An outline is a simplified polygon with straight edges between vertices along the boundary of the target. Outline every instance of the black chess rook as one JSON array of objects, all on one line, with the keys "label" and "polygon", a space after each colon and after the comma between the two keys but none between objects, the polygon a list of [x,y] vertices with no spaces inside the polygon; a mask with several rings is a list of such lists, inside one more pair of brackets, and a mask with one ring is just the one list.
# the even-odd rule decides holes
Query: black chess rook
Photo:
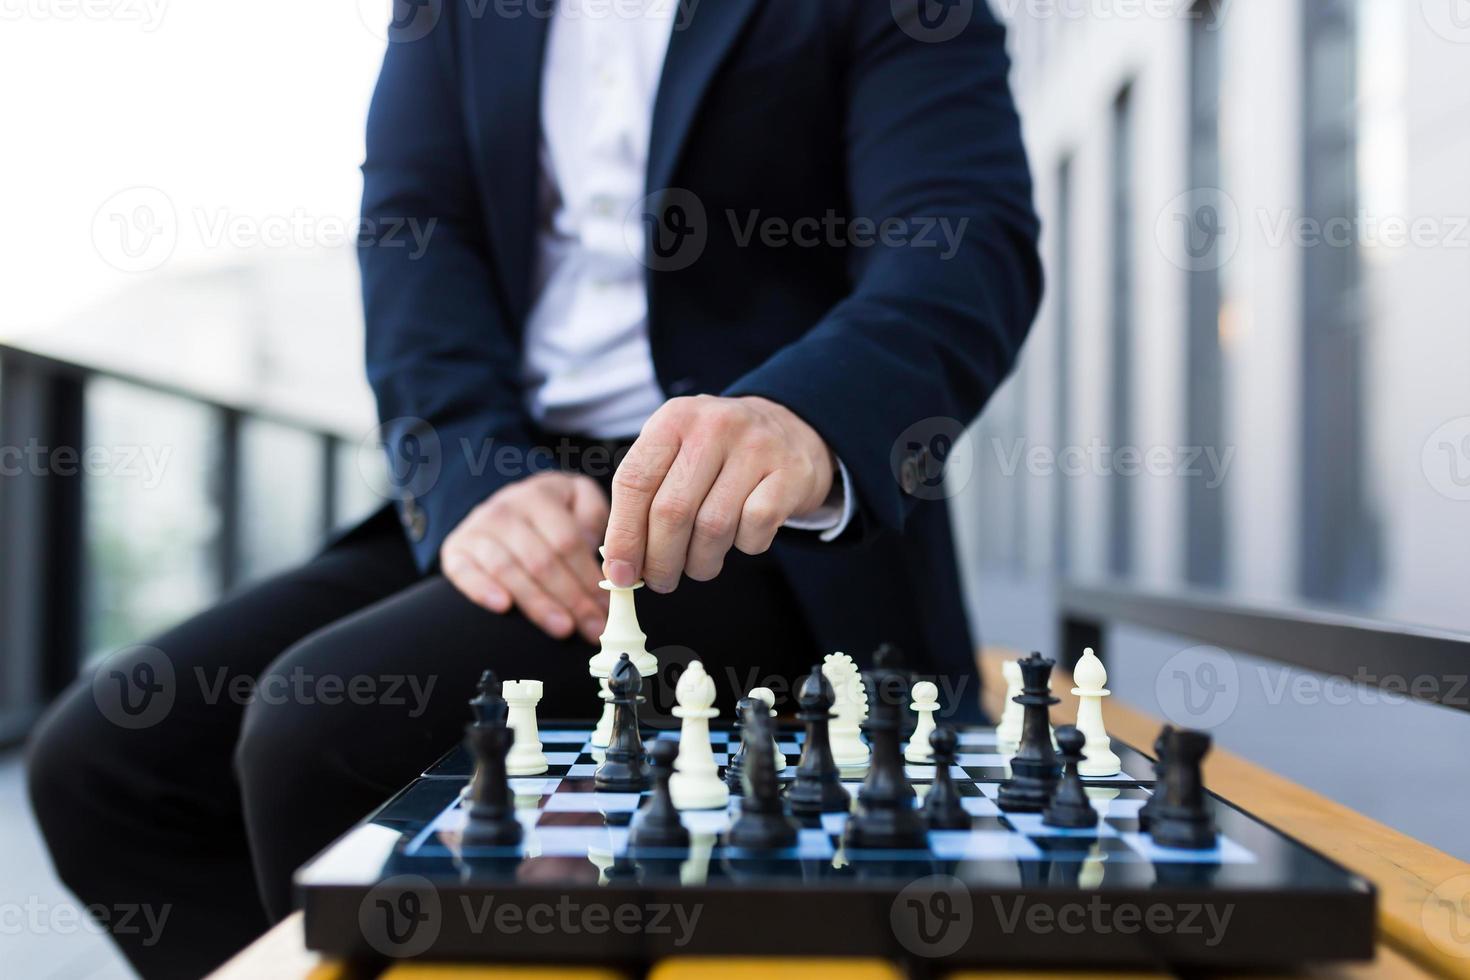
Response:
[{"label": "black chess rook", "polygon": [[1157,735],[1153,746],[1154,756],[1153,770],[1154,774],[1154,784],[1149,797],[1140,808],[1137,815],[1140,830],[1147,833],[1152,815],[1161,799],[1161,794],[1164,772],[1166,767],[1165,756],[1167,735],[1173,730],[1171,725],[1165,724]]},{"label": "black chess rook", "polygon": [[1156,787],[1155,794],[1160,797],[1150,816],[1150,834],[1154,842],[1161,846],[1197,850],[1215,847],[1217,834],[1213,816],[1202,779],[1202,761],[1211,746],[1211,738],[1207,733],[1186,729],[1172,729],[1165,737],[1163,788]]}]

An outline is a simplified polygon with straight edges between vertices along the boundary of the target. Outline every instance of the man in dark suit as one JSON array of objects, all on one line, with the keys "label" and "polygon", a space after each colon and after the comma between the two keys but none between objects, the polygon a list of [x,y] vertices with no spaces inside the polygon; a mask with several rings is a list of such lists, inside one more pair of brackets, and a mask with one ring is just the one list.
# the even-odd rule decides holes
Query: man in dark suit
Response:
[{"label": "man in dark suit", "polygon": [[[169,677],[166,707],[143,725],[121,717],[99,688],[84,680],[52,710],[31,745],[32,797],[61,876],[85,902],[170,910],[160,936],[116,935],[145,975],[198,975],[289,910],[291,871],[458,739],[478,670],[546,680],[542,717],[592,717],[599,707],[585,665],[606,619],[605,575],[619,586],[646,579],[639,618],[666,663],[693,652],[721,679],[723,706],[758,681],[793,681],[834,648],[864,657],[882,640],[906,648],[915,670],[947,680],[956,715],[975,712],[978,692],[941,478],[946,442],[973,419],[1011,367],[1041,293],[1027,165],[1007,84],[1003,32],[982,2],[708,0],[680,8],[649,0],[639,13],[444,1],[408,6],[395,26],[368,122],[361,243],[368,365],[397,486],[396,502],[301,568],[254,587],[104,665],[109,678]],[[410,220],[429,233],[422,252],[406,248],[398,231]]]}]

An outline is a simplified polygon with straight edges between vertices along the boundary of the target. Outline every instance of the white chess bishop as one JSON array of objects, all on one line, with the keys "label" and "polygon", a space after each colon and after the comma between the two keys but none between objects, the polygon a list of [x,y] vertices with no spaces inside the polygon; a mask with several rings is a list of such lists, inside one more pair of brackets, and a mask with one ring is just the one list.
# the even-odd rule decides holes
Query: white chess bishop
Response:
[{"label": "white chess bishop", "polygon": [[835,694],[834,717],[829,726],[829,735],[834,761],[841,769],[867,765],[871,751],[860,735],[860,725],[867,717],[868,707],[866,690],[862,682],[860,670],[850,656],[839,651],[825,656],[822,668],[823,674],[832,686]]},{"label": "white chess bishop", "polygon": [[938,699],[938,687],[931,681],[920,681],[913,685],[911,709],[918,715],[915,729],[907,745],[904,755],[906,761],[921,764],[933,762],[933,752],[930,742],[930,737],[936,729],[935,714],[939,708]]},{"label": "white chess bishop", "polygon": [[1092,648],[1086,648],[1073,672],[1074,686],[1071,693],[1079,698],[1076,726],[1085,736],[1084,759],[1078,766],[1078,773],[1085,777],[1104,777],[1120,774],[1122,760],[1110,749],[1110,739],[1104,728],[1101,702],[1110,692],[1105,687],[1107,676],[1105,667]]},{"label": "white chess bishop", "polygon": [[716,809],[726,807],[729,799],[729,789],[719,775],[710,740],[709,721],[718,716],[718,710],[713,707],[716,691],[714,682],[698,660],[693,660],[685,669],[676,686],[676,705],[671,712],[681,720],[679,747],[669,785],[671,795],[676,809]]},{"label": "white chess bishop", "polygon": [[1022,725],[1024,717],[1024,706],[1015,702],[1014,698],[1021,694],[1023,689],[1023,679],[1018,660],[1007,660],[1002,663],[1002,672],[1006,685],[1005,699],[1002,714],[996,730],[997,740],[1002,746],[1014,746],[1019,744],[1022,736]]},{"label": "white chess bishop", "polygon": [[593,747],[606,748],[611,740],[614,711],[609,683],[612,670],[622,653],[626,652],[641,676],[647,679],[657,671],[657,658],[646,649],[646,638],[637,621],[634,591],[644,585],[642,579],[625,588],[616,587],[608,580],[602,580],[598,585],[610,593],[609,613],[605,631],[600,635],[600,651],[589,659],[589,674],[599,680],[599,696],[604,703],[603,711],[590,740]]},{"label": "white chess bishop", "polygon": [[536,680],[509,680],[502,683],[502,695],[508,706],[507,723],[514,733],[512,746],[507,756],[507,774],[513,776],[530,776],[547,772],[549,765],[540,741],[535,708],[543,696],[543,682]]}]

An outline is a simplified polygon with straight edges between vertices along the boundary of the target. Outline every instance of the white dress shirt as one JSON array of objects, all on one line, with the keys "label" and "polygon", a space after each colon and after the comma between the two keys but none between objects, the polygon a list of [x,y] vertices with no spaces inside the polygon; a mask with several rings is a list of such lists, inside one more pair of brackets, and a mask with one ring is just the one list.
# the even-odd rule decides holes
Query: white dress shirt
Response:
[{"label": "white dress shirt", "polygon": [[[543,429],[601,438],[631,437],[667,398],[656,378],[649,340],[641,216],[653,106],[678,4],[673,0],[643,0],[641,16],[629,16],[630,5],[561,0],[549,27],[541,84],[540,195],[534,277],[535,300],[525,328],[521,377],[530,415]],[[820,531],[829,541],[843,530],[852,517],[853,497],[846,468],[840,465],[840,499],[804,519],[787,521],[789,527]]]}]

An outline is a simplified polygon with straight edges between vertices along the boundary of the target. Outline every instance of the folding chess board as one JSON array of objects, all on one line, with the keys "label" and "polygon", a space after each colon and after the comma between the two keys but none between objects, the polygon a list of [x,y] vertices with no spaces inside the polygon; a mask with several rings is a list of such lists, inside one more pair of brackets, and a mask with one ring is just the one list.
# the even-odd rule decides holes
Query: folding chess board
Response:
[{"label": "folding chess board", "polygon": [[[629,824],[645,794],[595,792],[592,776],[600,760],[588,741],[591,729],[547,723],[539,733],[551,768],[543,775],[510,779],[526,837],[515,848],[467,848],[459,840],[467,817],[460,798],[473,769],[470,754],[459,746],[297,873],[309,948],[342,957],[645,964],[668,955],[882,956],[902,961],[942,960],[946,965],[1029,964],[1271,966],[1372,957],[1375,894],[1370,884],[1223,800],[1212,798],[1220,837],[1211,850],[1178,850],[1157,846],[1140,830],[1136,814],[1152,786],[1152,760],[1115,741],[1123,773],[1085,782],[1100,824],[1084,831],[1048,828],[1037,814],[1002,813],[994,801],[1009,769],[991,728],[961,728],[954,778],[974,823],[968,831],[930,831],[927,851],[850,850],[841,844],[845,813],[804,820],[796,847],[773,853],[743,852],[720,843],[739,808],[736,796],[727,810],[682,812],[693,841],[688,850],[640,852],[627,846]],[[803,735],[783,728],[777,741],[790,762],[781,779],[793,780]],[[909,764],[907,771],[921,800],[934,767]],[[731,734],[722,728],[711,732],[717,763],[724,764]],[[854,799],[863,776],[843,773]]]}]

